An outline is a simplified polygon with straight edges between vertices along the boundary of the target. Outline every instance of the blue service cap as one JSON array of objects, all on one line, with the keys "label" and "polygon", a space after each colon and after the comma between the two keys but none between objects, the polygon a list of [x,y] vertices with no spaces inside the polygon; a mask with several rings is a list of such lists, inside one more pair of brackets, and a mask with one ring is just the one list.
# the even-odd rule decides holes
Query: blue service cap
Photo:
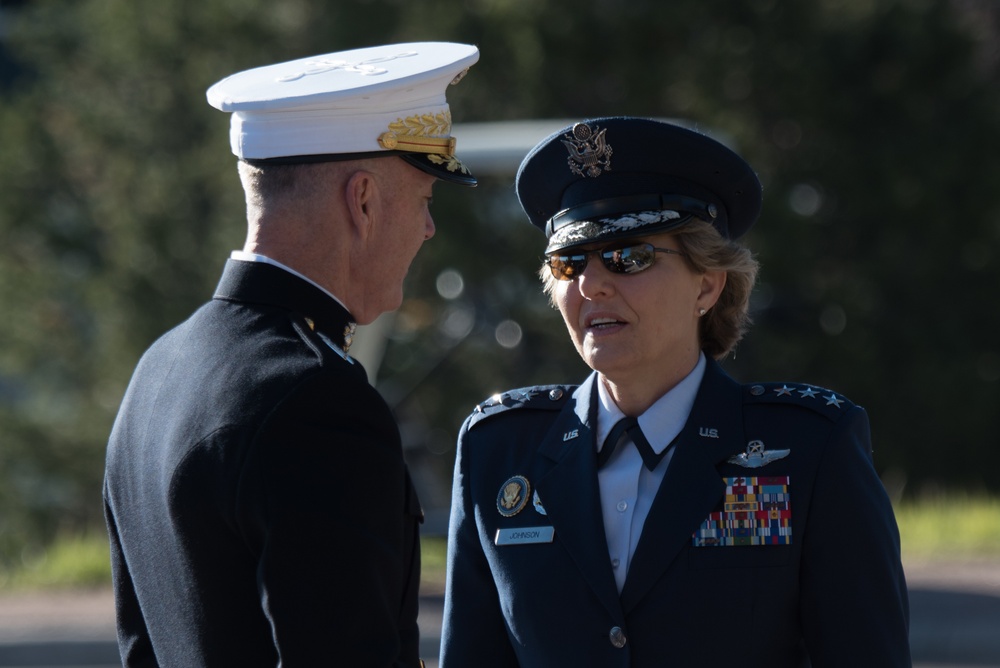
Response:
[{"label": "blue service cap", "polygon": [[220,80],[206,91],[210,105],[232,114],[230,135],[232,151],[238,158],[256,164],[289,164],[395,155],[440,178],[466,185],[476,185],[476,179],[455,154],[456,140],[452,135],[451,112],[445,96],[447,88],[461,80],[469,68],[478,61],[479,52],[476,46],[443,42],[417,42],[363,48],[309,57],[239,72]]},{"label": "blue service cap", "polygon": [[711,137],[667,122],[637,117],[610,117],[582,121],[550,135],[531,150],[521,164],[516,177],[516,194],[531,223],[543,230],[548,238],[547,254],[573,246],[670,230],[679,227],[695,217],[711,222],[724,237],[734,240],[749,230],[759,215],[762,198],[761,184],[751,167],[736,153]]}]

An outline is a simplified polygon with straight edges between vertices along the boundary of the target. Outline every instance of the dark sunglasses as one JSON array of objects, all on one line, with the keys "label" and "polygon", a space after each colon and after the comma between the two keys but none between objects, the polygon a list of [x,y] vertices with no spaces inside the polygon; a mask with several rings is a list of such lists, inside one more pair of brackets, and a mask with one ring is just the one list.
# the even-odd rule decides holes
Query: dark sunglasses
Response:
[{"label": "dark sunglasses", "polygon": [[570,254],[554,254],[546,257],[546,263],[557,280],[572,280],[584,272],[590,255],[597,254],[606,268],[613,273],[622,274],[633,274],[641,272],[654,265],[656,252],[686,256],[686,254],[677,250],[655,247],[648,242],[623,246],[615,245],[587,251],[580,251]]}]

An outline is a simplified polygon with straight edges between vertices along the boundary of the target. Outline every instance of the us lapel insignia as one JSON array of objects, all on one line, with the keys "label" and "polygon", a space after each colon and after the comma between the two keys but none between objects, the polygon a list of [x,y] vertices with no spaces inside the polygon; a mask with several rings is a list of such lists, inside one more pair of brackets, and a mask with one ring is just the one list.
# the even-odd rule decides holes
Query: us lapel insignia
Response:
[{"label": "us lapel insignia", "polygon": [[753,440],[748,443],[746,452],[732,456],[726,461],[747,468],[760,468],[776,460],[784,458],[790,453],[790,449],[776,450],[766,450],[763,441],[757,440]]},{"label": "us lapel insignia", "polygon": [[531,490],[529,482],[524,476],[516,475],[505,481],[501,487],[497,497],[497,508],[500,514],[505,517],[512,517],[516,515],[526,506]]},{"label": "us lapel insignia", "polygon": [[548,515],[542,504],[539,497],[537,489],[533,493],[533,505],[535,509],[539,514],[544,515]]}]

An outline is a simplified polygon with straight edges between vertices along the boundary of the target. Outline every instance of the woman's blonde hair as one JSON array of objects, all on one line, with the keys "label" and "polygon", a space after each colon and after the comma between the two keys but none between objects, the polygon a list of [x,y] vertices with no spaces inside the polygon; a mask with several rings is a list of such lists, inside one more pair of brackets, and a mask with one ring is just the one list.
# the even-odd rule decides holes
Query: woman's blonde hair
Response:
[{"label": "woman's blonde hair", "polygon": [[[722,359],[732,352],[749,328],[752,321],[749,312],[750,297],[760,267],[750,250],[725,238],[709,223],[699,219],[695,220],[672,232],[692,269],[699,273],[710,271],[722,271],[726,273],[726,284],[716,304],[700,320],[699,338],[702,350],[716,359]],[[539,272],[544,291],[554,307],[553,290],[557,282],[547,264],[543,264]]]}]

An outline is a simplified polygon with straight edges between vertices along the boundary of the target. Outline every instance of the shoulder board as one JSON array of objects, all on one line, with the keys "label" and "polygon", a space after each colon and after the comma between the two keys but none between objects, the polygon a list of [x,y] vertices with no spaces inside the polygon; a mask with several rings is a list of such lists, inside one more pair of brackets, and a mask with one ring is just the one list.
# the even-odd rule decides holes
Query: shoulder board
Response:
[{"label": "shoulder board", "polygon": [[856,405],[848,399],[828,389],[812,385],[792,383],[756,383],[743,386],[744,404],[764,403],[793,405],[811,409],[834,420],[846,411]]},{"label": "shoulder board", "polygon": [[511,410],[525,408],[540,410],[560,410],[576,388],[576,385],[543,385],[516,389],[494,395],[477,405],[469,419],[469,428],[489,417]]}]

